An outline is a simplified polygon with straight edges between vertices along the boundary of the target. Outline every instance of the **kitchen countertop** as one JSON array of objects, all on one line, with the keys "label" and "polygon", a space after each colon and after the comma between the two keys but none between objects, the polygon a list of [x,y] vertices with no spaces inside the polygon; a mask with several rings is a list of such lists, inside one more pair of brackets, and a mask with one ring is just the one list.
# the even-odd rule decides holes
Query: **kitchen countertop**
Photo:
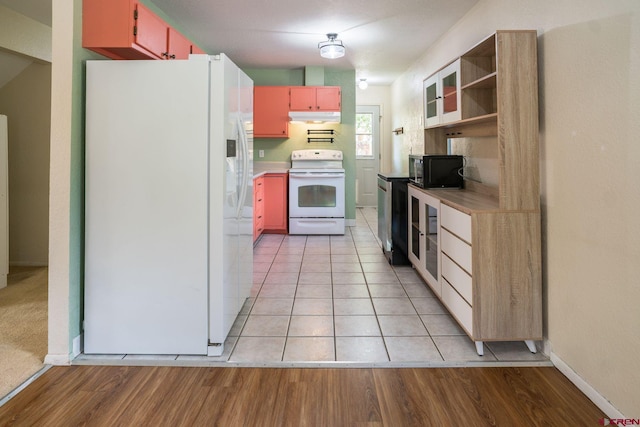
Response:
[{"label": "kitchen countertop", "polygon": [[400,179],[409,179],[409,175],[408,172],[380,172],[379,171],[378,176],[385,180]]},{"label": "kitchen countertop", "polygon": [[253,166],[253,179],[257,178],[267,173],[287,173],[291,167],[291,162],[258,162],[254,161]]}]

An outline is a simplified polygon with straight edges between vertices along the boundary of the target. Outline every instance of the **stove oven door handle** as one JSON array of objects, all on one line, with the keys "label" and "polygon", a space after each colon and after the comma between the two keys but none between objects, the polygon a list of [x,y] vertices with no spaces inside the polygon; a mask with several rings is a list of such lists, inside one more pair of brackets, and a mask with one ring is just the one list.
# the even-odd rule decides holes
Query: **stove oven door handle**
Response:
[{"label": "stove oven door handle", "polygon": [[309,173],[311,172],[304,173],[294,172],[290,172],[290,176],[297,178],[308,178],[331,177],[342,177],[346,174],[340,172],[334,173],[329,172],[323,173]]}]

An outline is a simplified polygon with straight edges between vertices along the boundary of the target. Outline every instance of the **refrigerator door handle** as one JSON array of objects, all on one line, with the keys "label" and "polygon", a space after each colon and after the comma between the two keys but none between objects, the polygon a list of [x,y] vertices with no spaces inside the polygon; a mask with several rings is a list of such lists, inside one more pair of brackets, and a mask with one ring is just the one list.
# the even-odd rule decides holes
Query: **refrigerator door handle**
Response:
[{"label": "refrigerator door handle", "polygon": [[240,219],[243,210],[248,188],[248,151],[248,145],[246,140],[246,136],[242,119],[238,113],[237,120],[237,126],[240,145],[240,149],[242,153],[242,166],[243,168],[241,189],[237,205],[236,218]]}]

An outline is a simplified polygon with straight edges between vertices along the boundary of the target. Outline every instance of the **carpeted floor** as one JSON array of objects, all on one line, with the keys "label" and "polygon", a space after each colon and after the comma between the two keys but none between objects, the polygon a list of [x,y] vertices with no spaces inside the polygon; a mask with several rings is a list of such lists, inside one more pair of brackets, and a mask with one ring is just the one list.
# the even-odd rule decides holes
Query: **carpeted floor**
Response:
[{"label": "carpeted floor", "polygon": [[47,335],[48,331],[47,318],[47,267],[11,267],[8,279],[8,286],[0,290],[0,399],[34,374],[43,367],[43,360],[47,353]]}]

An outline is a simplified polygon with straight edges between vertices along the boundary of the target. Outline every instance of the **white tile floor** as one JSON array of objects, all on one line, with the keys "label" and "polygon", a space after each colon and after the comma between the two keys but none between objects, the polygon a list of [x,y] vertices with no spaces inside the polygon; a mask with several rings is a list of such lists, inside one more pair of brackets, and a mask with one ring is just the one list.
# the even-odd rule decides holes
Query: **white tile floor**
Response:
[{"label": "white tile floor", "polygon": [[263,235],[254,250],[254,290],[246,310],[238,319],[232,332],[233,348],[228,358],[230,362],[386,362],[535,361],[547,360],[543,354],[531,354],[523,342],[505,343],[487,343],[484,357],[477,356],[474,345],[422,280],[410,266],[391,266],[382,254],[377,235],[377,211],[373,208],[357,209],[356,227],[348,227],[344,236],[325,236]]},{"label": "white tile floor", "polygon": [[[263,235],[254,249],[254,284],[251,297],[238,317],[225,344],[224,354],[220,357],[184,356],[161,356],[156,359],[151,356],[120,355],[123,364],[149,363],[166,364],[171,357],[178,363],[211,365],[217,363],[262,366],[285,364],[372,364],[376,366],[488,364],[539,364],[550,363],[542,352],[531,354],[523,342],[485,343],[485,356],[478,356],[474,345],[423,281],[410,266],[391,266],[382,254],[377,236],[377,213],[375,208],[357,209],[356,227],[348,227],[344,236]],[[74,363],[100,363],[100,357],[81,355]],[[113,356],[102,362],[114,363]]]}]

